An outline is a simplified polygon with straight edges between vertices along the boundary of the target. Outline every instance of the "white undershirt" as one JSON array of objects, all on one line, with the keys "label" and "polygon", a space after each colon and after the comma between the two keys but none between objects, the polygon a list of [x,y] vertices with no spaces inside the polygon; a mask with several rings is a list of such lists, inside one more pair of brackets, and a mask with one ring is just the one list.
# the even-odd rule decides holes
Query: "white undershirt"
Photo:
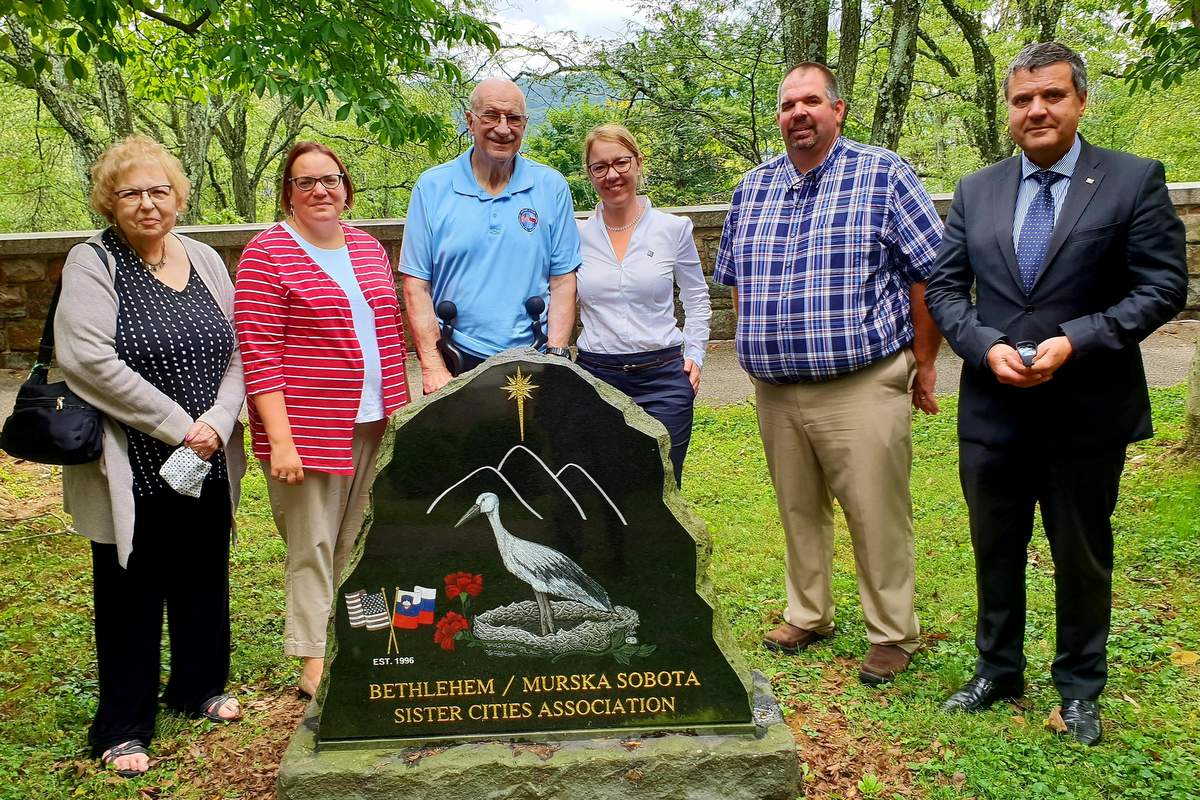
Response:
[{"label": "white undershirt", "polygon": [[319,248],[308,242],[286,223],[281,223],[306,253],[344,292],[349,302],[355,332],[363,355],[364,371],[360,404],[356,419],[357,423],[376,421],[384,418],[384,413],[381,364],[374,311],[367,302],[355,275],[347,246],[334,249]]}]

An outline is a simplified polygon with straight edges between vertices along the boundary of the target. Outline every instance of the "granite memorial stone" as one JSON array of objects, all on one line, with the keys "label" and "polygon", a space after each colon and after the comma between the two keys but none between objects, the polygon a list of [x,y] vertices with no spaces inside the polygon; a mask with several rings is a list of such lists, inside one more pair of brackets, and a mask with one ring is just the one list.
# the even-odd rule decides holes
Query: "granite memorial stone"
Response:
[{"label": "granite memorial stone", "polygon": [[591,378],[565,361],[529,356],[490,361],[458,389],[446,392],[394,423],[387,435],[357,562],[344,578],[333,614],[332,651],[317,736],[321,747],[353,746],[393,739],[527,738],[539,734],[595,735],[607,731],[696,729],[753,732],[748,688],[713,638],[713,609],[697,591],[697,544],[664,497],[664,461],[654,424],[645,416],[639,428],[628,425],[624,410],[605,399]]}]

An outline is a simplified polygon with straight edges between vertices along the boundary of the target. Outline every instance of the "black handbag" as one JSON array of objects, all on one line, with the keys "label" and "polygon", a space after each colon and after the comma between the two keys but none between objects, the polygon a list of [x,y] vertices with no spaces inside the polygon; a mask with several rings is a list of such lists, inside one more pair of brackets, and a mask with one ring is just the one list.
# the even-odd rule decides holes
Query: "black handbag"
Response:
[{"label": "black handbag", "polygon": [[[36,463],[60,465],[78,465],[98,460],[102,451],[102,413],[70,390],[65,382],[48,383],[47,375],[53,357],[54,343],[53,323],[61,291],[61,278],[50,302],[36,361],[28,378],[19,389],[13,411],[0,432],[0,447],[11,456]],[[89,242],[104,263],[108,264],[105,251],[97,244]]]}]

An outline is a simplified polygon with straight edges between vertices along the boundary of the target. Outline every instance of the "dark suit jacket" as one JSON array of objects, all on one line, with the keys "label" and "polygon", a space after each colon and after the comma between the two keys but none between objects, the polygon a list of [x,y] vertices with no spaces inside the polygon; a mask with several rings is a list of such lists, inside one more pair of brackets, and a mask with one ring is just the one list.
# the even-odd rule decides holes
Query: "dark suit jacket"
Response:
[{"label": "dark suit jacket", "polygon": [[[965,176],[957,187],[934,272],[927,285],[926,300],[933,317],[955,351],[963,357],[958,420],[960,439],[998,447],[1031,440],[1083,450],[1123,444],[1152,436],[1147,387],[1138,343],[1183,308],[1186,293],[1185,230],[1169,199],[1161,163],[1084,143],[1049,246],[1046,264],[1028,296],[1023,292],[1012,237],[1014,211],[1021,171],[1020,155]],[[986,352],[996,342],[1040,341],[1063,334],[1071,341],[1074,353],[1047,383],[1024,390],[998,383],[985,361]]]}]

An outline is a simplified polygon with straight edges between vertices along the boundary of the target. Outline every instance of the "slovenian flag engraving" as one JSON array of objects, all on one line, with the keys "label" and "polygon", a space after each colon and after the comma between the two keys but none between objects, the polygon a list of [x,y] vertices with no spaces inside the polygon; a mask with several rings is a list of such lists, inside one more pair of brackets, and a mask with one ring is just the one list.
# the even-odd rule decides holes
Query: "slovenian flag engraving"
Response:
[{"label": "slovenian flag engraving", "polygon": [[394,611],[392,618],[392,624],[394,628],[410,630],[415,629],[421,625],[433,624],[435,613],[436,589],[417,586],[410,590],[397,590]]}]

